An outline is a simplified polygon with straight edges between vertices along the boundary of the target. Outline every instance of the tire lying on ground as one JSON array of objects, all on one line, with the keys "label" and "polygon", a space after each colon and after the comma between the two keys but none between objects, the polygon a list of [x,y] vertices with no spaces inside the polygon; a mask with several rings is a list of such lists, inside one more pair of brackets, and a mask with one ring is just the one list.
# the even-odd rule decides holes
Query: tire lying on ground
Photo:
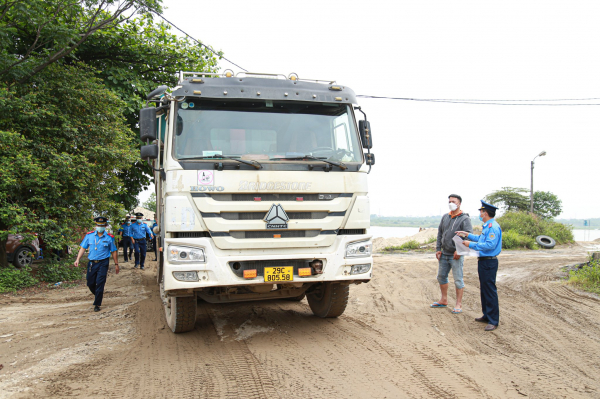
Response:
[{"label": "tire lying on ground", "polygon": [[552,249],[556,245],[556,241],[552,238],[548,236],[542,235],[541,235],[535,238],[536,243],[543,248],[548,249]]}]

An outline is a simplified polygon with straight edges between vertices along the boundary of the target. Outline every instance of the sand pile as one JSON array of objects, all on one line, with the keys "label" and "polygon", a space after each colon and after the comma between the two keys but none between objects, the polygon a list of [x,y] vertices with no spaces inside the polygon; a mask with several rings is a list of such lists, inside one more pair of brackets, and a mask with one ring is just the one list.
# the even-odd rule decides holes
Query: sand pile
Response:
[{"label": "sand pile", "polygon": [[409,241],[414,240],[422,244],[426,243],[433,237],[437,237],[438,229],[436,228],[428,228],[423,230],[412,236],[400,238],[389,238],[385,239],[380,237],[373,240],[373,246],[374,252],[379,252],[383,250],[383,248],[391,246],[399,246]]}]

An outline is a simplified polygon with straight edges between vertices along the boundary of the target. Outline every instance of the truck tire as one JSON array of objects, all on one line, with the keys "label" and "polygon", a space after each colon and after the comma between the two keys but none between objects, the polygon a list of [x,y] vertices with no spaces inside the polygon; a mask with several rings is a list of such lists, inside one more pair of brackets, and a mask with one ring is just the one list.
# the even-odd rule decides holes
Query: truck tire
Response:
[{"label": "truck tire", "polygon": [[164,291],[164,284],[160,284],[160,293],[164,308],[167,324],[173,333],[181,333],[190,331],[194,329],[196,319],[197,299],[195,296],[189,297],[166,297]]},{"label": "truck tire", "polygon": [[548,236],[544,235],[540,235],[535,238],[536,243],[543,248],[548,249],[552,249],[556,245],[556,241],[552,238]]},{"label": "truck tire", "polygon": [[323,318],[334,318],[340,316],[345,310],[349,296],[349,285],[331,282],[325,282],[318,288],[307,295],[307,299],[310,307],[314,315]]},{"label": "truck tire", "polygon": [[33,253],[30,248],[25,247],[21,247],[15,252],[13,260],[13,265],[19,269],[24,267],[31,266],[33,262]]}]

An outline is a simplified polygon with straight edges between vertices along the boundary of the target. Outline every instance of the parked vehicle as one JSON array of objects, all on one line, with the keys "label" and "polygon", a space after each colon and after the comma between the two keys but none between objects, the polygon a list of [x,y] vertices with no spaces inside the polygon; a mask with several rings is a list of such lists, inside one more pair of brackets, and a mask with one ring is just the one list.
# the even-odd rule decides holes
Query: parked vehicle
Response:
[{"label": "parked vehicle", "polygon": [[23,242],[23,236],[18,234],[16,235],[10,233],[6,244],[7,258],[8,261],[13,263],[14,267],[20,268],[31,265],[34,259],[37,258],[40,252],[40,247],[39,240],[37,237],[28,242]]}]

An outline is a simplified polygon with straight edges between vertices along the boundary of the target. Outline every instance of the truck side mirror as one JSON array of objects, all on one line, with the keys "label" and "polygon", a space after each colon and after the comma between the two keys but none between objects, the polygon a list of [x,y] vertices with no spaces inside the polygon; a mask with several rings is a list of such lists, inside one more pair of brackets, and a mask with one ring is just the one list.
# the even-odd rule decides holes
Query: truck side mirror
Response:
[{"label": "truck side mirror", "polygon": [[142,159],[147,161],[151,159],[157,159],[158,157],[159,152],[158,145],[156,144],[152,144],[148,145],[145,145],[141,147],[141,157]]},{"label": "truck side mirror", "polygon": [[360,120],[359,123],[359,131],[362,144],[363,148],[371,149],[372,147],[372,137],[371,133],[370,124],[368,121],[364,120]]},{"label": "truck side mirror", "polygon": [[151,140],[156,140],[156,115],[157,113],[156,108],[152,107],[150,108],[144,108],[140,110],[139,127],[140,125],[140,137],[142,141]]},{"label": "truck side mirror", "polygon": [[365,155],[366,165],[371,166],[375,165],[375,157],[373,153],[368,153],[366,154]]}]

